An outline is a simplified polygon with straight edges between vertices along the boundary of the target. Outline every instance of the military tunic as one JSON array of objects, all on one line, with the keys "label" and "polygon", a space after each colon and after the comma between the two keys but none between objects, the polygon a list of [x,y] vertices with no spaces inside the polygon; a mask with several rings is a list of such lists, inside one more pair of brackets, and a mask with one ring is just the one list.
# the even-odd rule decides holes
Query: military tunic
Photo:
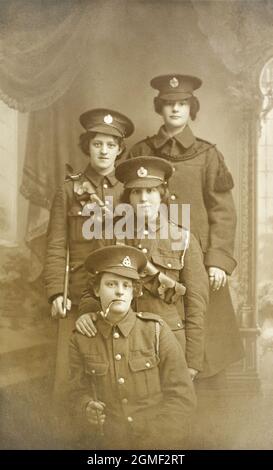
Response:
[{"label": "military tunic", "polygon": [[[140,249],[158,270],[167,275],[172,279],[184,285],[186,289],[185,295],[167,299],[168,292],[164,298],[160,297],[159,292],[161,288],[157,278],[144,271],[143,284],[143,295],[136,298],[134,306],[137,311],[152,311],[161,316],[175,334],[185,353],[188,367],[201,371],[203,366],[204,356],[204,324],[209,294],[208,278],[203,263],[202,252],[194,236],[190,235],[188,231],[163,218],[156,224],[151,239],[148,230],[135,230],[133,239],[116,239],[115,241],[103,240],[101,244],[116,243],[124,243],[130,246]],[[90,289],[85,289],[79,308],[80,313],[90,312],[93,306],[88,304],[91,299]],[[167,228],[167,239],[161,236],[161,227]]]},{"label": "military tunic", "polygon": [[[82,291],[86,285],[87,274],[83,265],[88,254],[93,250],[94,240],[86,239],[83,235],[83,224],[90,219],[89,213],[84,211],[85,204],[90,203],[90,196],[89,192],[83,193],[83,188],[90,182],[98,197],[104,202],[106,197],[112,196],[114,207],[118,202],[123,188],[113,174],[102,176],[95,172],[89,164],[84,171],[73,178],[69,178],[57,191],[52,206],[47,236],[47,252],[44,275],[47,293],[50,303],[59,295],[63,296],[67,246],[70,252],[68,297],[72,302],[72,310],[67,312],[67,318],[59,320],[56,368],[54,392],[56,397],[64,391],[66,385],[68,370],[68,346],[69,338],[74,327],[77,316],[77,308]],[[93,308],[97,308],[97,302],[93,302]]]},{"label": "military tunic", "polygon": [[[166,159],[173,164],[174,173],[169,182],[171,201],[180,204],[190,204],[191,214],[190,212],[191,230],[202,248],[205,266],[212,266],[220,268],[230,275],[236,267],[236,262],[233,256],[235,238],[236,220],[235,208],[231,192],[233,185],[232,178],[224,162],[223,157],[214,145],[201,139],[196,138],[187,125],[181,133],[171,138],[162,125],[157,134],[138,143],[129,151],[128,158],[144,155],[152,155]],[[207,318],[204,377],[213,375],[243,357],[243,350],[235,315],[230,296],[228,285],[216,292],[211,290]]]},{"label": "military tunic", "polygon": [[95,429],[86,421],[86,407],[89,401],[94,399],[94,386],[98,400],[106,404],[105,410],[106,418],[104,425],[104,438],[101,444],[102,448],[149,449],[180,448],[188,432],[188,425],[195,406],[195,396],[184,357],[178,344],[168,326],[156,315],[148,313],[136,313],[131,310],[118,324],[113,325],[99,315],[96,325],[98,331],[95,337],[90,338],[75,332],[70,341],[70,367],[71,401],[81,421],[86,423],[86,434],[93,445]]}]

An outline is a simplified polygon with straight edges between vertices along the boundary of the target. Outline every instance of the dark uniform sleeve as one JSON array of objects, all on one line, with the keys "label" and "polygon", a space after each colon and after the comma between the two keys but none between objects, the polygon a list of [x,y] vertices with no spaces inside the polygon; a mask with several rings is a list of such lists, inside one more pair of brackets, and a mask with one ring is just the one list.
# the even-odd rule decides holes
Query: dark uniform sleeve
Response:
[{"label": "dark uniform sleeve", "polygon": [[203,255],[200,247],[195,237],[191,234],[188,248],[186,250],[184,258],[184,266],[181,272],[181,282],[186,286],[186,292],[184,297],[185,315],[186,352],[186,358],[188,366],[201,372],[204,358],[204,325],[205,315],[209,299],[209,286],[208,277],[203,262]]},{"label": "dark uniform sleeve", "polygon": [[162,441],[162,449],[172,447],[177,440],[181,444],[180,440],[184,439],[188,433],[190,421],[196,405],[196,399],[193,385],[188,372],[185,358],[182,350],[173,333],[164,321],[160,331],[160,336],[159,351],[160,361],[159,365],[160,371],[161,388],[163,395],[162,404],[156,420],[156,429],[154,429],[155,441],[159,443]]},{"label": "dark uniform sleeve", "polygon": [[86,407],[88,403],[92,398],[90,387],[88,383],[84,368],[84,360],[82,355],[80,349],[78,342],[78,333],[74,332],[71,337],[69,345],[69,371],[70,369],[69,384],[70,398],[73,410],[76,415],[80,418],[86,418]]},{"label": "dark uniform sleeve", "polygon": [[57,190],[57,191],[53,201],[47,235],[47,251],[45,265],[45,273],[44,271],[46,289],[49,301],[53,301],[57,295],[62,295],[64,287],[64,279],[66,259],[67,235],[67,201],[64,187]]},{"label": "dark uniform sleeve", "polygon": [[98,300],[93,296],[91,295],[92,289],[92,278],[89,274],[86,287],[82,293],[78,309],[79,315],[96,311],[100,308],[100,304]]},{"label": "dark uniform sleeve", "polygon": [[232,178],[225,165],[223,157],[217,149],[213,148],[209,150],[207,161],[205,193],[205,200],[208,216],[210,229],[209,238],[209,246],[205,256],[205,265],[221,268],[228,274],[232,273],[236,266],[236,262],[233,257],[235,239],[236,221],[236,212],[231,190],[233,186]]}]

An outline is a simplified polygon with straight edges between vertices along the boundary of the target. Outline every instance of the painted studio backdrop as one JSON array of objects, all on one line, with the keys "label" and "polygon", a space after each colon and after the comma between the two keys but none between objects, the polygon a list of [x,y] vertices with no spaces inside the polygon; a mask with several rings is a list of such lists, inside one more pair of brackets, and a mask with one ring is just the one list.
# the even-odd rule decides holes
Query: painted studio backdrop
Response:
[{"label": "painted studio backdrop", "polygon": [[[259,400],[255,395],[262,388],[264,395],[259,404],[266,411],[269,404],[266,391],[272,388],[272,344],[273,264],[273,48],[272,44],[273,6],[272,1],[138,0],[41,1],[27,0],[1,1],[0,10],[0,283],[1,287],[0,316],[1,411],[5,428],[0,425],[2,448],[51,448],[50,433],[41,423],[46,416],[39,387],[50,389],[51,370],[55,355],[56,327],[50,318],[50,309],[46,299],[41,276],[49,211],[55,190],[64,179],[66,162],[76,170],[84,169],[86,161],[78,146],[78,137],[82,130],[77,117],[85,110],[100,107],[116,109],[130,117],[136,126],[136,131],[128,141],[127,148],[146,136],[154,134],[162,122],[153,109],[154,90],[148,85],[153,76],[169,73],[182,73],[198,76],[204,81],[197,93],[202,108],[192,126],[194,134],[217,145],[234,177],[235,187],[233,192],[238,216],[236,247],[237,268],[229,282],[247,357],[228,372],[231,390],[254,392],[251,400]],[[217,438],[202,435],[202,425],[196,435],[195,448],[263,448],[264,444],[250,424],[256,417],[247,417],[249,410],[245,410],[245,421],[236,424],[236,416],[230,417],[231,423],[223,425]],[[259,434],[264,435],[267,425],[260,422]],[[31,394],[38,393],[35,408]],[[25,426],[24,437],[19,431],[20,426]],[[204,424],[211,417],[203,414]]]}]

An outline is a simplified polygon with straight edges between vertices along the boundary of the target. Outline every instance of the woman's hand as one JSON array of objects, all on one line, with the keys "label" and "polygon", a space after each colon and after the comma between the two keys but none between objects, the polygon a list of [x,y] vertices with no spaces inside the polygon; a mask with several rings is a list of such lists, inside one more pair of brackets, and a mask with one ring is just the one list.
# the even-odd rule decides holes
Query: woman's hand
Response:
[{"label": "woman's hand", "polygon": [[[60,295],[52,302],[51,315],[53,318],[60,317],[64,317],[67,315],[64,313],[63,304],[63,297],[64,296]],[[70,310],[71,308],[71,302],[68,298],[67,300],[67,304],[66,306],[67,310]]]},{"label": "woman's hand", "polygon": [[103,426],[106,416],[104,413],[105,403],[98,401],[91,400],[87,405],[86,410],[86,415],[87,419],[90,424],[98,426],[99,424]]},{"label": "woman's hand", "polygon": [[209,267],[208,272],[210,285],[214,291],[217,290],[221,289],[220,288],[225,286],[227,280],[227,276],[225,272],[221,269],[216,267]]},{"label": "woman's hand", "polygon": [[77,331],[81,333],[83,335],[85,335],[89,337],[95,336],[97,332],[97,330],[92,319],[90,314],[88,313],[84,313],[86,314],[83,314],[77,319],[75,323]]}]

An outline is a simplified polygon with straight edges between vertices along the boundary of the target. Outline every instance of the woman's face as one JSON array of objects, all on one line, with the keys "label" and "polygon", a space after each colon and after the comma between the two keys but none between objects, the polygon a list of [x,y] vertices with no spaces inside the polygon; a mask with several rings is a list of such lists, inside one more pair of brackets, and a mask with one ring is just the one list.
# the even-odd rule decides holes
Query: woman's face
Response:
[{"label": "woman's face", "polygon": [[97,133],[94,138],[91,139],[89,143],[90,161],[92,168],[99,173],[107,174],[113,171],[115,162],[116,159],[121,152],[121,149],[117,139],[113,136],[105,134]]},{"label": "woman's face", "polygon": [[103,273],[100,283],[100,287],[94,287],[94,292],[100,299],[101,304],[104,314],[109,306],[109,311],[107,319],[112,323],[116,323],[122,319],[128,312],[133,298],[133,284],[132,279],[126,278],[122,276],[116,274],[110,273]]},{"label": "woman's face", "polygon": [[187,123],[189,119],[190,115],[190,106],[186,99],[181,101],[167,101],[163,104],[161,112],[165,124],[167,128],[174,129],[181,127],[184,127]]},{"label": "woman's face", "polygon": [[139,212],[146,217],[153,219],[157,217],[159,210],[161,202],[161,196],[159,190],[155,187],[151,188],[134,188],[130,193],[130,202],[136,215],[138,211]]}]

